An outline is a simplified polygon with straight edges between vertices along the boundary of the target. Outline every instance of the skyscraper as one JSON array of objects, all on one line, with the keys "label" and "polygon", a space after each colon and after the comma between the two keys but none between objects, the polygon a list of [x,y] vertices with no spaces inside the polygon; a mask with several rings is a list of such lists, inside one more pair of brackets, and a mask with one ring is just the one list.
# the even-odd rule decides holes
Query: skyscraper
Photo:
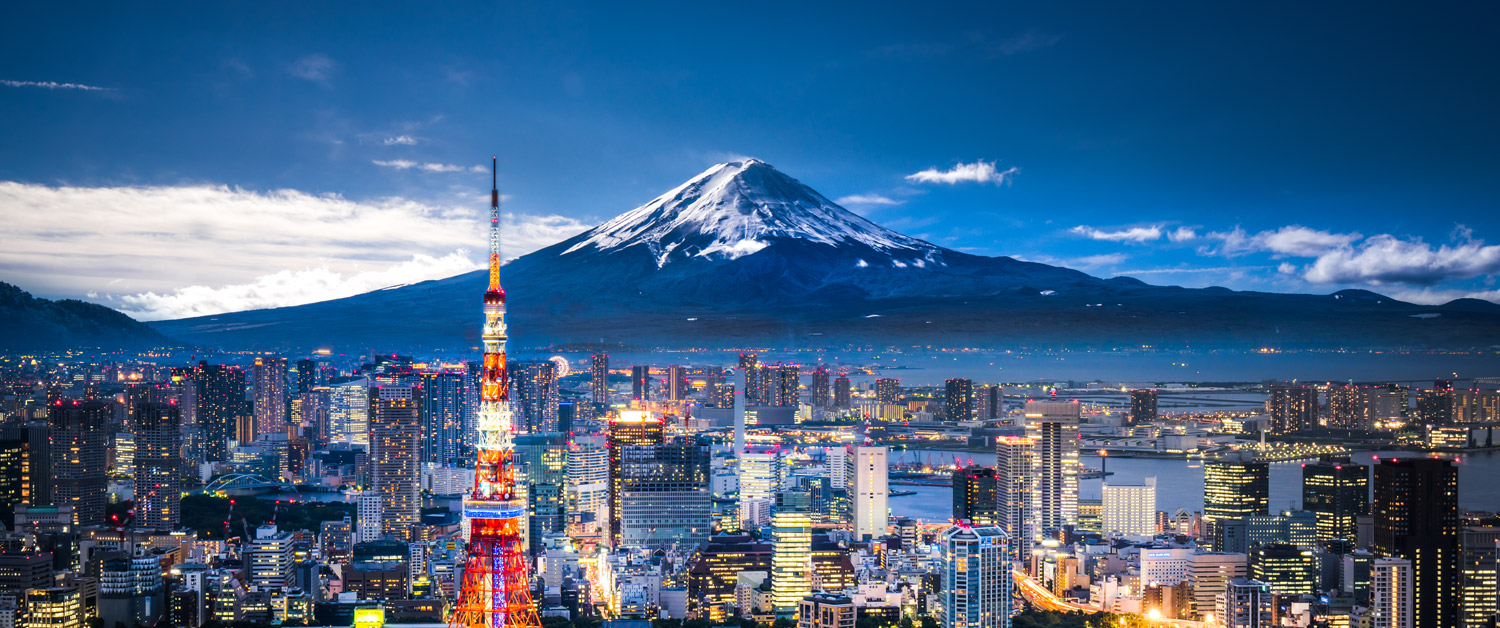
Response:
[{"label": "skyscraper", "polygon": [[780,447],[762,447],[750,446],[738,456],[738,475],[741,525],[746,526],[762,525],[768,522],[758,519],[756,513],[770,511],[769,505],[774,504],[783,482],[783,463]]},{"label": "skyscraper", "polygon": [[1204,519],[1214,525],[1214,550],[1225,551],[1221,529],[1225,523],[1237,519],[1244,519],[1254,515],[1269,515],[1269,466],[1263,462],[1256,462],[1248,457],[1233,457],[1216,460],[1207,460],[1204,464]]},{"label": "skyscraper", "polygon": [[545,432],[516,436],[515,446],[518,473],[524,474],[528,498],[527,504],[530,531],[529,544],[533,552],[541,550],[546,533],[564,531],[566,522],[565,497],[567,481],[567,459],[569,444],[568,435],[558,432]]},{"label": "skyscraper", "polygon": [[610,454],[604,438],[597,435],[582,435],[573,437],[566,456],[567,490],[565,497],[565,509],[570,521],[579,525],[585,530],[596,531],[608,519],[610,487]]},{"label": "skyscraper", "polygon": [[1272,593],[1283,596],[1306,595],[1313,595],[1317,589],[1319,571],[1317,558],[1312,550],[1289,544],[1277,543],[1268,543],[1251,549],[1251,572],[1253,578],[1266,584]]},{"label": "skyscraper", "polygon": [[55,503],[60,506],[72,506],[74,515],[74,523],[80,525],[96,525],[104,523],[107,492],[106,463],[106,427],[111,409],[110,403],[101,401],[73,402],[61,401],[49,409],[52,473],[54,480],[53,494]]},{"label": "skyscraper", "polygon": [[1004,415],[1003,400],[1003,388],[998,385],[982,385],[975,390],[975,406],[977,418],[982,421],[986,421],[998,419]]},{"label": "skyscraper", "polygon": [[309,392],[323,383],[318,362],[310,359],[300,359],[296,365],[296,379],[297,385],[296,394],[301,395]]},{"label": "skyscraper", "polygon": [[26,442],[22,440],[0,440],[0,516],[10,521],[14,521],[14,511],[17,504],[30,501],[31,471]]},{"label": "skyscraper", "polygon": [[610,387],[608,379],[609,371],[609,356],[605,354],[596,354],[591,357],[591,376],[590,385],[591,401],[596,404],[608,404]]},{"label": "skyscraper", "polygon": [[1317,514],[1317,537],[1320,542],[1342,539],[1353,542],[1357,539],[1356,516],[1369,514],[1368,479],[1369,471],[1366,466],[1350,462],[1346,460],[1311,463],[1302,465],[1303,509]]},{"label": "skyscraper", "polygon": [[517,433],[554,432],[559,430],[559,393],[556,364],[548,360],[532,362],[512,362],[509,367],[510,385],[510,398],[515,414]]},{"label": "skyscraper", "polygon": [[[22,488],[27,502],[33,505],[51,505],[53,501],[53,482],[51,456],[52,447],[49,436],[50,428],[48,423],[40,422],[14,424],[0,429],[0,438],[9,441],[15,441],[23,444],[26,458],[25,471],[26,486]],[[52,407],[59,407],[54,403]]]},{"label": "skyscraper", "polygon": [[448,464],[461,457],[464,417],[467,403],[466,378],[464,372],[446,371],[422,373],[421,417],[422,425],[421,455],[419,460],[424,463]]},{"label": "skyscraper", "polygon": [[1386,458],[1375,465],[1372,510],[1374,520],[1373,551],[1382,556],[1411,560],[1413,589],[1413,627],[1418,628],[1444,628],[1460,625],[1460,538],[1457,496],[1457,470],[1451,461],[1426,458]]},{"label": "skyscraper", "polygon": [[150,402],[137,405],[134,433],[136,452],[134,483],[135,517],[134,527],[142,529],[159,530],[175,530],[180,522],[180,504],[182,489],[181,431],[179,407],[175,404]]},{"label": "skyscraper", "polygon": [[420,505],[420,472],[419,455],[421,435],[418,390],[408,386],[378,386],[370,389],[371,458],[375,490],[382,498],[382,533],[408,541],[411,528],[419,522]]},{"label": "skyscraper", "polygon": [[884,446],[856,445],[851,448],[848,459],[853,471],[847,475],[852,484],[847,489],[852,499],[853,521],[852,531],[854,539],[877,539],[886,535],[889,527],[888,502],[888,448]]},{"label": "skyscraper", "polygon": [[1150,424],[1158,419],[1158,391],[1154,389],[1137,389],[1130,391],[1131,405],[1129,420],[1131,425]]},{"label": "skyscraper", "polygon": [[958,523],[941,533],[938,543],[941,551],[940,592],[942,603],[941,628],[1008,628],[1011,624],[1011,579],[1008,575],[1012,553],[1007,535],[999,527],[975,527]]},{"label": "skyscraper", "polygon": [[632,400],[649,400],[651,396],[650,366],[645,365],[632,366]]},{"label": "skyscraper", "polygon": [[1370,564],[1370,628],[1415,628],[1413,566],[1410,560],[1398,558],[1377,558]]},{"label": "skyscraper", "polygon": [[255,431],[256,435],[287,434],[287,359],[280,357],[257,357],[254,362],[253,375]]},{"label": "skyscraper", "polygon": [[947,379],[945,386],[945,409],[946,419],[950,422],[971,421],[978,417],[975,405],[975,397],[973,381],[965,378]]},{"label": "skyscraper", "polygon": [[881,378],[876,380],[875,386],[877,402],[881,405],[889,405],[898,403],[900,396],[900,386],[899,379],[895,378]]},{"label": "skyscraper", "polygon": [[1027,402],[1024,414],[1028,438],[1034,441],[1033,472],[1033,517],[1038,533],[1047,534],[1077,522],[1078,468],[1078,430],[1080,419],[1080,405],[1075,401],[1032,401]]},{"label": "skyscraper", "polygon": [[1352,384],[1330,384],[1327,388],[1325,394],[1328,410],[1329,426],[1346,429],[1369,429],[1362,422],[1360,389]]},{"label": "skyscraper", "polygon": [[1035,541],[1036,531],[1032,518],[1034,489],[1032,480],[1035,454],[1035,440],[1024,437],[998,437],[996,447],[996,493],[997,527],[1001,528],[1011,540],[1018,557],[1028,556]]},{"label": "skyscraper", "polygon": [[797,612],[800,600],[812,593],[812,585],[808,567],[811,551],[812,522],[811,517],[811,494],[802,490],[793,490],[780,493],[776,498],[776,511],[772,519],[772,560],[771,579],[773,608],[778,617],[793,617]]},{"label": "skyscraper", "polygon": [[1267,411],[1271,418],[1271,431],[1279,433],[1285,433],[1311,429],[1318,427],[1318,389],[1311,386],[1296,384],[1273,385],[1266,403]]},{"label": "skyscraper", "polygon": [[1497,599],[1500,595],[1500,565],[1496,564],[1500,556],[1500,527],[1481,526],[1470,526],[1462,529],[1462,555],[1461,576],[1462,596],[1461,603],[1462,621],[1461,628],[1486,628],[1500,610],[1497,606]]},{"label": "skyscraper", "polygon": [[954,471],[952,475],[952,489],[953,518],[954,522],[967,522],[972,526],[983,527],[994,526],[997,522],[997,474],[995,469],[974,465]]},{"label": "skyscraper", "polygon": [[1102,527],[1105,534],[1117,533],[1129,536],[1137,536],[1150,537],[1156,535],[1156,477],[1147,477],[1141,485],[1118,484],[1105,481],[1102,491]]},{"label": "skyscraper", "polygon": [[833,406],[840,409],[847,409],[852,407],[851,386],[851,382],[846,374],[841,373],[834,379],[833,396]]},{"label": "skyscraper", "polygon": [[681,437],[656,445],[619,445],[619,499],[614,502],[620,526],[618,545],[641,547],[672,545],[688,548],[707,540],[712,531],[712,499],[709,486],[709,449],[689,439]]},{"label": "skyscraper", "polygon": [[667,370],[667,399],[673,401],[681,401],[686,399],[689,386],[685,369],[678,365],[670,365]]},{"label": "skyscraper", "polygon": [[333,384],[330,391],[330,440],[343,443],[369,445],[369,431],[370,397],[368,380],[362,379]]},{"label": "skyscraper", "polygon": [[622,525],[624,453],[630,446],[653,446],[665,443],[661,420],[643,411],[625,411],[609,423],[608,441],[609,501],[609,540],[611,547],[618,547],[621,542]]},{"label": "skyscraper", "polygon": [[211,365],[204,361],[199,364],[195,373],[196,385],[196,409],[203,440],[205,461],[221,462],[228,460],[227,442],[234,438],[237,418],[245,414],[245,380],[243,371],[237,368],[220,365]]},{"label": "skyscraper", "polygon": [[815,407],[824,408],[828,407],[832,404],[829,372],[825,366],[819,365],[813,372],[811,378],[811,404]]}]

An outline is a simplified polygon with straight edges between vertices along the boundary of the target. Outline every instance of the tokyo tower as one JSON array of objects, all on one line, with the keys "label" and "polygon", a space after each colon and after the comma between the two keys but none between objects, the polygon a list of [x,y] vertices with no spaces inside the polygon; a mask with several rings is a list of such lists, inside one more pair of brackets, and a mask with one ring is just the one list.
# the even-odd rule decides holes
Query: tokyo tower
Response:
[{"label": "tokyo tower", "polygon": [[464,516],[470,528],[465,566],[458,598],[449,621],[450,628],[540,628],[540,622],[531,600],[529,571],[521,541],[521,527],[527,521],[525,498],[516,494],[513,437],[506,359],[505,293],[500,285],[499,197],[492,160],[492,190],[489,239],[489,284],[483,299],[484,320],[482,334],[484,350],[477,421],[478,441],[474,491],[463,501]]}]

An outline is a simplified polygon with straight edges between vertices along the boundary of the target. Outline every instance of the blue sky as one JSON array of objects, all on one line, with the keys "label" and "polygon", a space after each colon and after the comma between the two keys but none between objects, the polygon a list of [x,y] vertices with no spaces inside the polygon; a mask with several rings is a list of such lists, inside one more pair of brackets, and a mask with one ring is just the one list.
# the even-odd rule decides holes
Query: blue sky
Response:
[{"label": "blue sky", "polygon": [[[1500,300],[1500,167],[1500,6],[1489,3],[1274,5],[1243,3],[866,4],[819,7],[698,3],[182,3],[59,8],[43,3],[9,3],[0,16],[0,212],[10,225],[0,277],[44,296],[89,298],[149,318],[303,302],[476,268],[489,155],[499,155],[512,254],[541,247],[645,202],[718,161],[757,156],[883,225],[960,250],[1063,264],[1099,275],[1129,274],[1153,283],[1319,293],[1357,286],[1428,303],[1468,295]],[[911,180],[917,172],[980,172],[982,162],[1005,176]]]}]

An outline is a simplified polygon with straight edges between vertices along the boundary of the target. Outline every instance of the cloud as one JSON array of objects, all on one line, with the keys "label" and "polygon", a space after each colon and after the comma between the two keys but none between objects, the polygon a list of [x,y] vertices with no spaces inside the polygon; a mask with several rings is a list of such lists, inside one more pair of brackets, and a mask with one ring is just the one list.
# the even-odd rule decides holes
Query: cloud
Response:
[{"label": "cloud", "polygon": [[834,202],[842,206],[856,206],[863,207],[886,206],[897,206],[905,203],[905,201],[893,199],[879,194],[857,194],[840,197]]},{"label": "cloud", "polygon": [[1193,228],[1185,227],[1179,227],[1166,235],[1170,241],[1179,243],[1193,240],[1198,238],[1198,235]]},{"label": "cloud", "polygon": [[482,166],[467,166],[437,163],[423,163],[407,160],[372,160],[372,163],[379,166],[393,168],[399,170],[415,169],[424,171],[445,173],[454,172],[471,172],[484,173],[490,171]]},{"label": "cloud", "polygon": [[1389,296],[1404,301],[1427,305],[1440,305],[1458,299],[1465,298],[1480,299],[1500,303],[1500,290],[1439,289],[1430,287],[1412,288],[1383,291]]},{"label": "cloud", "polygon": [[1058,35],[1051,34],[1032,28],[1020,34],[998,42],[994,47],[994,51],[1007,56],[1049,47],[1055,44],[1062,38]]},{"label": "cloud", "polygon": [[384,145],[414,145],[418,143],[416,139],[408,135],[397,135],[399,136],[389,137],[384,140]]},{"label": "cloud", "polygon": [[287,72],[292,76],[327,86],[332,74],[338,67],[338,63],[327,56],[322,54],[315,53],[304,56],[288,66]]},{"label": "cloud", "polygon": [[115,88],[104,87],[73,83],[62,83],[50,81],[28,81],[6,80],[0,79],[0,85],[19,88],[38,88],[52,90],[68,90],[110,92],[116,91]]},{"label": "cloud", "polygon": [[[59,187],[0,181],[0,207],[6,208],[6,247],[0,247],[0,276],[42,295],[79,298],[92,290],[100,295],[90,300],[128,309],[142,317],[178,317],[218,311],[244,303],[286,305],[347,294],[383,282],[387,285],[445,276],[480,265],[476,254],[466,266],[456,259],[484,246],[488,199],[460,206],[429,203],[398,197],[354,201],[335,195],[316,195],[294,190],[254,191],[218,185],[131,187]],[[523,254],[580,233],[589,226],[570,218],[553,215],[506,214],[502,242],[507,257]],[[352,288],[332,288],[337,282],[351,282]]]},{"label": "cloud", "polygon": [[1315,257],[1334,249],[1347,246],[1363,237],[1358,232],[1344,233],[1334,233],[1291,224],[1282,228],[1250,234],[1238,227],[1228,232],[1210,232],[1203,237],[1221,242],[1218,247],[1205,246],[1199,251],[1205,254],[1214,254],[1232,257],[1250,253],[1269,252],[1276,256]]},{"label": "cloud", "polygon": [[1105,266],[1113,266],[1124,262],[1129,259],[1126,255],[1119,253],[1113,253],[1075,258],[1065,261],[1064,265],[1079,269],[1093,269]]},{"label": "cloud", "polygon": [[1389,234],[1379,234],[1366,239],[1357,246],[1343,246],[1319,255],[1307,268],[1303,278],[1312,283],[1365,283],[1378,284],[1395,283],[1428,286],[1447,280],[1471,278],[1500,272],[1500,245],[1486,245],[1481,241],[1466,238],[1449,245],[1433,246],[1416,237],[1401,239]]},{"label": "cloud", "polygon": [[994,163],[981,160],[971,164],[960,163],[946,171],[931,168],[906,176],[905,180],[917,183],[939,183],[952,185],[963,182],[990,183],[1001,185],[1008,185],[1019,170],[1016,166],[1002,171],[997,169]]},{"label": "cloud", "polygon": [[1080,225],[1069,230],[1070,233],[1097,240],[1132,243],[1136,244],[1159,240],[1163,234],[1162,228],[1158,226],[1140,227],[1135,227],[1114,231],[1107,231]]}]

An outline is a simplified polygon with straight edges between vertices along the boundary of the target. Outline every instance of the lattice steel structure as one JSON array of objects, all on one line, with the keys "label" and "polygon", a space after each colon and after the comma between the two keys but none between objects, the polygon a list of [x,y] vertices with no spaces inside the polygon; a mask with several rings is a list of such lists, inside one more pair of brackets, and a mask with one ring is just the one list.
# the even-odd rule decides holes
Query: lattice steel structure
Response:
[{"label": "lattice steel structure", "polygon": [[499,194],[492,163],[492,195],[490,234],[489,286],[484,296],[483,357],[477,425],[478,436],[475,487],[464,501],[464,515],[469,528],[467,555],[460,592],[449,621],[450,628],[540,628],[540,621],[531,600],[529,571],[522,542],[522,527],[527,523],[525,497],[516,492],[512,419],[508,396],[506,353],[505,294],[500,284]]}]

